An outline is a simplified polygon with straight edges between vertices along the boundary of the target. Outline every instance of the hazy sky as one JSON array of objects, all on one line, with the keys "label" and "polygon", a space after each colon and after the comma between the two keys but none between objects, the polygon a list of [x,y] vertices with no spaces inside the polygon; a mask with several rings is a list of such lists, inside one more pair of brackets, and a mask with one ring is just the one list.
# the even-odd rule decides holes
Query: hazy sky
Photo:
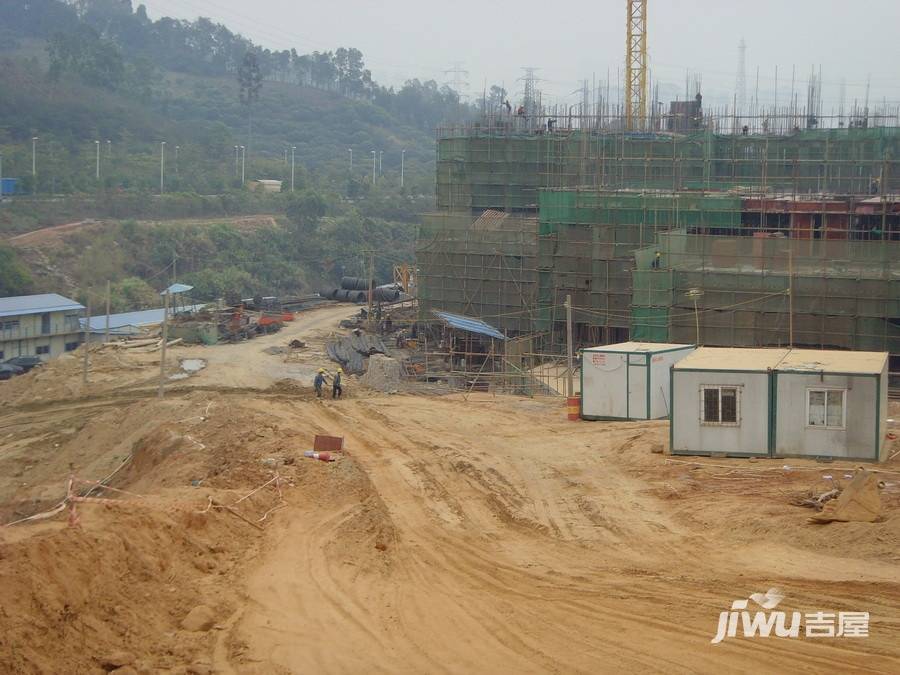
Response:
[{"label": "hazy sky", "polygon": [[[348,46],[360,48],[377,82],[396,85],[411,77],[451,83],[456,62],[467,71],[465,92],[477,97],[485,84],[504,84],[513,95],[522,88],[523,66],[536,67],[545,100],[574,103],[581,79],[611,80],[613,90],[624,62],[626,0],[571,0],[567,2],[474,0],[346,0],[314,2],[303,0],[145,0],[152,18],[165,15],[191,19],[205,15],[269,48],[295,48],[302,53]],[[747,100],[754,96],[759,68],[759,100],[771,104],[778,65],[778,102],[786,102],[790,92],[792,66],[796,66],[797,90],[805,100],[805,87],[812,65],[823,67],[823,109],[837,107],[843,80],[848,103],[865,98],[867,77],[871,76],[871,101],[900,101],[900,0],[756,0],[748,3],[725,0],[648,0],[650,62],[653,79],[670,85],[662,99],[684,90],[686,70],[701,74],[706,101],[730,101],[735,87],[740,38],[746,41]]]}]

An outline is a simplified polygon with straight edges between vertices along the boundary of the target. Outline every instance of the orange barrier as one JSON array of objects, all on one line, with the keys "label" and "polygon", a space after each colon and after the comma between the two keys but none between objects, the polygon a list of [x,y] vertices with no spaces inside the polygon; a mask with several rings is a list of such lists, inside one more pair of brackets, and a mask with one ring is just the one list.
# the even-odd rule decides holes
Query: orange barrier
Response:
[{"label": "orange barrier", "polygon": [[580,396],[572,396],[567,398],[567,402],[568,420],[572,421],[576,421],[580,419]]}]

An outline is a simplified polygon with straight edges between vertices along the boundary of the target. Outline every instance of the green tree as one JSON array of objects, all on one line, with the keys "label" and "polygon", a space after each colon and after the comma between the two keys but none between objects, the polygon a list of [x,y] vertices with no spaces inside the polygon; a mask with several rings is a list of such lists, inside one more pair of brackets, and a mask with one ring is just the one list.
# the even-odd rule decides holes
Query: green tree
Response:
[{"label": "green tree", "polygon": [[293,231],[297,234],[308,236],[316,233],[321,219],[326,215],[327,205],[325,200],[319,193],[312,190],[304,190],[289,201],[286,207],[286,214],[292,225]]},{"label": "green tree", "polygon": [[237,73],[239,88],[239,101],[247,108],[248,128],[247,154],[251,153],[252,129],[252,112],[253,104],[259,100],[259,96],[262,86],[262,75],[256,53],[247,51]]},{"label": "green tree", "polygon": [[25,294],[31,290],[33,281],[26,267],[21,262],[13,249],[4,245],[0,245],[0,296],[12,296]]}]

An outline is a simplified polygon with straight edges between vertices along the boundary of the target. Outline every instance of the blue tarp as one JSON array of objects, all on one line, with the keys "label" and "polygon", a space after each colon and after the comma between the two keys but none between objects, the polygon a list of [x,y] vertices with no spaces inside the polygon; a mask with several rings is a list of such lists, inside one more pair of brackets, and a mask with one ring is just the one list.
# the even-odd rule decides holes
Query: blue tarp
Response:
[{"label": "blue tarp", "polygon": [[433,313],[439,318],[455,329],[487,336],[496,339],[505,340],[506,338],[500,331],[481,320],[474,318],[442,311],[433,310]]}]

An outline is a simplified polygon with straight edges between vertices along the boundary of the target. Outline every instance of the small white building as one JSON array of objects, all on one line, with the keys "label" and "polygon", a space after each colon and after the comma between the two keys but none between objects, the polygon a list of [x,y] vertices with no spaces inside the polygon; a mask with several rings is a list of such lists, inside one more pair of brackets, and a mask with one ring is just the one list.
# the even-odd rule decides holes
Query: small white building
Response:
[{"label": "small white building", "polygon": [[887,373],[888,353],[787,349],[700,348],[673,366],[670,446],[672,454],[789,457],[840,458],[878,461],[886,459]]},{"label": "small white building", "polygon": [[282,191],[282,181],[269,179],[257,179],[248,182],[249,189],[256,191],[268,193],[277,193]]},{"label": "small white building", "polygon": [[666,418],[669,414],[670,374],[671,366],[695,350],[694,345],[634,342],[626,342],[584,349],[582,353],[581,382],[581,418],[589,420],[641,420]]}]

